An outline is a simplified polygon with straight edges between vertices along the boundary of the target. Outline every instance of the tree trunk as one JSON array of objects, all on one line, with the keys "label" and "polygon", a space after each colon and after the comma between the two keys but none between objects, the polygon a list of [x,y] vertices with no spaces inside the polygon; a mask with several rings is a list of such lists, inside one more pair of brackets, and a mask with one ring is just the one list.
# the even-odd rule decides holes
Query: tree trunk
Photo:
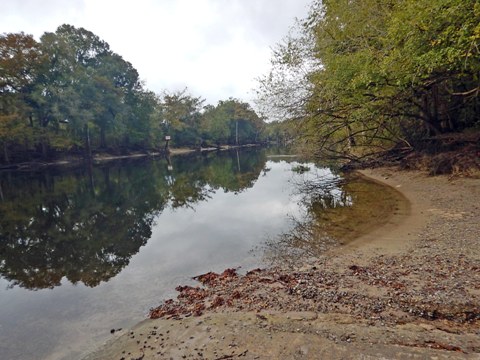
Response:
[{"label": "tree trunk", "polygon": [[352,130],[349,123],[347,121],[346,125],[348,140],[348,144],[349,148],[356,146],[356,142],[354,137],[353,134]]},{"label": "tree trunk", "polygon": [[436,123],[435,123],[432,115],[430,103],[428,98],[428,94],[423,94],[422,99],[423,100],[422,105],[422,112],[423,118],[425,122],[427,132],[427,136],[437,135],[441,133],[440,129],[438,128]]},{"label": "tree trunk", "polygon": [[433,106],[432,113],[432,120],[435,125],[440,129],[441,129],[441,120],[439,116],[439,94],[438,87],[437,85],[433,85],[431,92],[432,92],[432,108]]}]

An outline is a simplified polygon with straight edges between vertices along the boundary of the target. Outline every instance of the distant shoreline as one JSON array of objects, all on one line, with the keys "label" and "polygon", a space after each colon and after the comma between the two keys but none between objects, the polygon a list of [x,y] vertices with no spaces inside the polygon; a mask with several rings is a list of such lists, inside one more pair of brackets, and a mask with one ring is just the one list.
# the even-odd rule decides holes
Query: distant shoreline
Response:
[{"label": "distant shoreline", "polygon": [[[247,144],[237,146],[227,145],[223,145],[218,148],[217,147],[199,148],[170,148],[168,153],[164,151],[140,152],[134,152],[123,155],[119,155],[102,152],[97,153],[93,155],[91,160],[92,164],[104,163],[105,162],[126,159],[131,159],[153,157],[162,157],[180,155],[198,152],[202,152],[223,151],[227,150],[263,146],[260,144]],[[88,162],[83,155],[70,155],[66,154],[66,155],[55,160],[47,161],[35,161],[0,165],[0,171],[13,171],[17,170],[24,171],[41,169],[50,167],[75,166],[89,163]]]}]

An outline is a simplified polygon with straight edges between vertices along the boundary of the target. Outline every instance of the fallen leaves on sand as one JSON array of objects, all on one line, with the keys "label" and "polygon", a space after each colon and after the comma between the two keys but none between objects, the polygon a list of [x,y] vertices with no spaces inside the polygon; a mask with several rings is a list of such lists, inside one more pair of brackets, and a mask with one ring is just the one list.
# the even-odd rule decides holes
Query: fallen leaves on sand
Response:
[{"label": "fallen leaves on sand", "polygon": [[[433,322],[441,322],[440,326],[446,327],[454,331],[477,331],[480,318],[480,304],[475,293],[471,293],[465,285],[469,283],[476,284],[480,279],[479,275],[469,271],[473,266],[463,261],[460,255],[457,259],[437,257],[430,259],[426,255],[422,259],[411,254],[392,257],[378,256],[367,266],[352,264],[342,269],[326,262],[302,270],[294,271],[277,268],[252,270],[240,276],[235,269],[228,269],[220,274],[211,272],[194,277],[203,287],[179,286],[175,289],[180,293],[175,300],[167,300],[160,306],[150,311],[150,318],[173,318],[178,319],[191,315],[198,316],[207,311],[213,312],[224,311],[312,311],[320,313],[340,313],[352,315],[376,325],[387,324],[394,325],[426,321]],[[437,344],[430,344],[431,347],[441,346]],[[408,269],[402,264],[409,263]]]}]

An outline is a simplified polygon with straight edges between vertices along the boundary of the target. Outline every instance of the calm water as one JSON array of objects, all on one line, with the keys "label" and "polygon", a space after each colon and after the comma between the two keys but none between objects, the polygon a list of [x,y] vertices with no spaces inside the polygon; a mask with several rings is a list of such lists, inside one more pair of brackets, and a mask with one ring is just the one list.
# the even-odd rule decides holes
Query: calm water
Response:
[{"label": "calm water", "polygon": [[[303,168],[291,158],[269,156],[267,150],[255,149],[247,151],[172,157],[169,163],[164,159],[110,163],[90,169],[50,170],[37,173],[0,173],[0,359],[79,359],[111,337],[110,329],[126,328],[145,318],[149,308],[174,295],[175,286],[192,282],[191,277],[209,271],[221,271],[227,267],[241,267],[246,270],[280,261],[285,254],[314,255],[351,237],[352,229],[368,222],[360,205],[366,202],[369,209],[374,207],[370,202],[387,204],[389,208],[377,208],[379,214],[392,213],[397,207],[395,201],[380,201],[374,196],[386,198],[392,196],[382,186],[356,179],[345,182],[329,170],[306,164]],[[299,242],[307,225],[323,235],[305,242]],[[348,222],[349,216],[357,216],[357,224]]]}]

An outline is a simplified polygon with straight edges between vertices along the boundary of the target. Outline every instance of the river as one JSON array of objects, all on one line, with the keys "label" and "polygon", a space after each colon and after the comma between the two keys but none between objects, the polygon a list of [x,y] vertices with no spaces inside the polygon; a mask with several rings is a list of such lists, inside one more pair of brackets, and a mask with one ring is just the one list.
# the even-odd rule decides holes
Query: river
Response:
[{"label": "river", "polygon": [[[390,189],[362,179],[345,178],[331,169],[297,161],[274,150],[255,148],[248,150],[175,156],[168,160],[164,158],[109,162],[89,168],[55,168],[34,172],[2,172],[0,176],[0,351],[1,359],[80,359],[111,337],[111,329],[127,328],[144,319],[150,308],[175,295],[175,287],[180,284],[193,284],[192,275],[234,267],[241,271],[318,255],[334,246],[339,246],[382,222],[398,208],[398,200]],[[313,238],[306,233],[319,235]]]}]

